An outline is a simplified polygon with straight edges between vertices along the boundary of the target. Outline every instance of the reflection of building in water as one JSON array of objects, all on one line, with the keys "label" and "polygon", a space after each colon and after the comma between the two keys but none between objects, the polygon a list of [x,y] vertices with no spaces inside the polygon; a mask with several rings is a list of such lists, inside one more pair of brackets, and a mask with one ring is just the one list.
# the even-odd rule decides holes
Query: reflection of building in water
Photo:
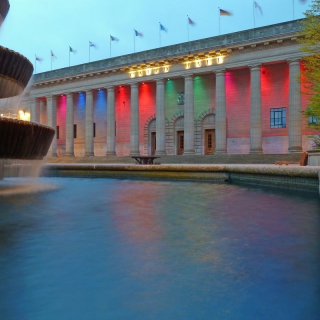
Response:
[{"label": "reflection of building in water", "polygon": [[297,40],[300,22],[298,20],[170,46],[34,75],[33,81],[23,102],[25,110],[30,109],[31,120],[43,122],[57,128],[57,133],[51,149],[51,155],[123,155],[150,154],[154,152],[158,155],[192,154],[255,153],[278,153],[299,152],[310,147],[308,136],[310,132],[301,113],[307,104],[306,97],[301,92],[298,80],[302,57]]}]

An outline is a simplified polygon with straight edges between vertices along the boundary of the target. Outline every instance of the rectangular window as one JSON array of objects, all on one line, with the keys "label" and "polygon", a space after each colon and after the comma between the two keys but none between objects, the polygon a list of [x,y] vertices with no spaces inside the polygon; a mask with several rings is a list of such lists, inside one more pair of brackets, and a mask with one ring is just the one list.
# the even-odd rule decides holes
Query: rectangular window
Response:
[{"label": "rectangular window", "polygon": [[308,117],[308,120],[309,124],[315,124],[319,123],[318,117],[316,116],[312,116]]},{"label": "rectangular window", "polygon": [[60,134],[59,131],[59,126],[56,126],[56,139],[59,139]]},{"label": "rectangular window", "polygon": [[270,128],[286,128],[286,108],[271,108],[270,111]]},{"label": "rectangular window", "polygon": [[77,138],[77,126],[78,125],[74,124],[74,138]]},{"label": "rectangular window", "polygon": [[93,123],[93,137],[96,137],[96,123]]}]

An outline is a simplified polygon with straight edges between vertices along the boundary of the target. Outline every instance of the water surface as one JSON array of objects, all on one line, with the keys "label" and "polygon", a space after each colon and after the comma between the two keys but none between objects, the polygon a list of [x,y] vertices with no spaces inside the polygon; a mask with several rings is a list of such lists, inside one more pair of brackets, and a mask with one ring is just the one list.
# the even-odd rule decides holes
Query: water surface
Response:
[{"label": "water surface", "polygon": [[319,319],[320,309],[320,202],[317,195],[224,184],[75,178],[41,178],[37,184],[26,183],[13,179],[6,179],[0,183],[0,318],[4,320],[107,319],[223,319]]}]

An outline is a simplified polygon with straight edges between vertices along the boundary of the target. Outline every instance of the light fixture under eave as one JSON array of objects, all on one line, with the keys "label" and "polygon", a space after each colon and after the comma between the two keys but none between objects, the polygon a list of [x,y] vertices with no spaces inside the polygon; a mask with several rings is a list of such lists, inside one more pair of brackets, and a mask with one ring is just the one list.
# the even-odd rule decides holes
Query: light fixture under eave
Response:
[{"label": "light fixture under eave", "polygon": [[217,56],[217,64],[222,64],[223,63],[224,57],[223,56],[219,56],[218,58]]},{"label": "light fixture under eave", "polygon": [[197,60],[196,59],[195,64],[197,68],[201,67],[201,60]]},{"label": "light fixture under eave", "polygon": [[163,70],[165,73],[169,72],[169,66],[165,66],[164,65]]},{"label": "light fixture under eave", "polygon": [[130,71],[129,74],[130,74],[130,78],[135,78],[135,71]]},{"label": "light fixture under eave", "polygon": [[206,64],[207,66],[211,66],[212,64],[212,58],[207,58],[206,60]]},{"label": "light fixture under eave", "polygon": [[146,75],[151,75],[151,71],[152,69],[151,68],[147,68],[146,71]]},{"label": "light fixture under eave", "polygon": [[154,74],[159,74],[159,67],[155,67],[157,68],[154,68]]},{"label": "light fixture under eave", "polygon": [[185,69],[190,69],[191,65],[191,63],[190,62],[186,62],[185,65]]},{"label": "light fixture under eave", "polygon": [[144,71],[140,70],[138,72],[139,77],[142,77],[143,76],[143,72]]}]

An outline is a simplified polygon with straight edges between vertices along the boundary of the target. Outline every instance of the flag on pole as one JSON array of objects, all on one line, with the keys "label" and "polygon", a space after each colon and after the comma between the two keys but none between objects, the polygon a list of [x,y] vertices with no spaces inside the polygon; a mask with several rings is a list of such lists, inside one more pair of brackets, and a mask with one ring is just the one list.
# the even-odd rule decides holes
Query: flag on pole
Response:
[{"label": "flag on pole", "polygon": [[37,61],[41,62],[43,59],[39,57],[35,54],[35,65],[34,63],[35,67],[35,73],[37,73],[36,69],[37,65]]},{"label": "flag on pole", "polygon": [[136,36],[143,37],[143,34],[142,33],[137,31],[137,30],[134,29],[135,35]]},{"label": "flag on pole", "polygon": [[51,58],[56,59],[57,58],[51,49]]},{"label": "flag on pole", "polygon": [[69,52],[71,52],[75,54],[76,52],[76,50],[69,46]]},{"label": "flag on pole", "polygon": [[263,15],[262,8],[255,0],[254,2],[254,8],[259,10],[261,14],[262,15]]},{"label": "flag on pole", "polygon": [[232,13],[230,12],[219,8],[220,12],[220,16],[232,16]]},{"label": "flag on pole", "polygon": [[167,29],[159,22],[160,27],[160,31],[164,31],[167,32]]},{"label": "flag on pole", "polygon": [[93,42],[89,41],[89,63],[90,61],[90,51],[91,47],[97,48],[95,44]]},{"label": "flag on pole", "polygon": [[195,25],[195,23],[189,16],[188,18],[188,24],[191,25]]},{"label": "flag on pole", "polygon": [[119,41],[119,39],[111,35],[110,36],[110,40],[113,41]]}]

